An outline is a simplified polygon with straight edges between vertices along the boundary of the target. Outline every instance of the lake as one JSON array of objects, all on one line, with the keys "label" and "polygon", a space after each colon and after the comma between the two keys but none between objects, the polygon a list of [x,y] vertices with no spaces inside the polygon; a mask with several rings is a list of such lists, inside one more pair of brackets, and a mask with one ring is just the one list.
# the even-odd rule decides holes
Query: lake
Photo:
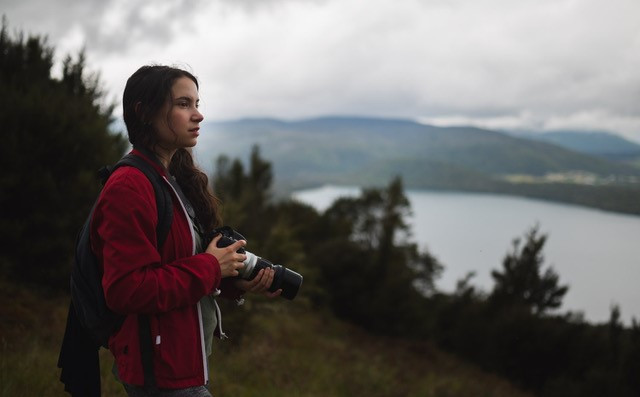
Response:
[{"label": "lake", "polygon": [[[412,227],[414,241],[434,256],[446,267],[435,285],[442,291],[453,292],[457,281],[473,270],[477,273],[470,283],[487,292],[493,288],[493,280],[490,275],[492,269],[502,269],[502,260],[512,249],[512,240],[523,237],[537,223],[540,233],[548,235],[543,251],[544,258],[543,271],[550,266],[559,274],[561,284],[568,284],[570,288],[559,311],[563,313],[569,311],[582,312],[588,322],[604,322],[609,319],[611,307],[615,304],[620,306],[623,321],[629,325],[632,318],[640,320],[640,217],[614,213],[578,206],[503,195],[428,191],[406,191],[413,213],[412,218],[408,220]],[[325,186],[296,192],[293,197],[322,211],[329,207],[334,200],[341,196],[358,196],[360,191],[357,187]]]}]

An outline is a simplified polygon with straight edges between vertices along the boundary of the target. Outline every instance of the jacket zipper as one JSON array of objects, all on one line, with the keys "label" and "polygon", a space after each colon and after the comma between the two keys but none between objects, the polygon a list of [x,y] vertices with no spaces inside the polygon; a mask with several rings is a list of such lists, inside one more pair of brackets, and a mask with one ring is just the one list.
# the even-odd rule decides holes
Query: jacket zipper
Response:
[{"label": "jacket zipper", "polygon": [[[199,326],[201,347],[202,362],[203,366],[204,384],[206,385],[209,380],[208,371],[208,367],[205,344],[204,337],[204,329],[201,305],[199,301],[197,304],[197,309]],[[163,178],[170,187],[178,199],[178,201],[188,222],[191,235],[192,239],[192,255],[196,255],[196,241],[194,233],[194,227],[186,209],[180,198],[180,196],[170,182],[163,175]]]}]

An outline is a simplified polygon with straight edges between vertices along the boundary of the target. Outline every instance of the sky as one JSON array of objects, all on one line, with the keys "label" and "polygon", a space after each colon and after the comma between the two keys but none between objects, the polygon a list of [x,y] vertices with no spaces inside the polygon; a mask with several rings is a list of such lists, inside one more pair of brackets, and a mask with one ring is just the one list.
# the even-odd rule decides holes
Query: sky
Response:
[{"label": "sky", "polygon": [[146,1],[118,0],[0,0],[0,12],[6,16],[10,32],[19,30],[27,34],[46,35],[55,52],[54,75],[60,71],[61,60],[86,48],[87,69],[99,74],[109,100],[119,105],[126,78],[143,64],[167,64],[186,68],[199,78],[202,109],[207,120],[222,120],[249,117],[297,119],[327,115],[349,115],[406,118],[437,125],[471,125],[494,129],[523,129],[541,131],[561,129],[606,130],[640,142],[640,0],[202,0]]}]

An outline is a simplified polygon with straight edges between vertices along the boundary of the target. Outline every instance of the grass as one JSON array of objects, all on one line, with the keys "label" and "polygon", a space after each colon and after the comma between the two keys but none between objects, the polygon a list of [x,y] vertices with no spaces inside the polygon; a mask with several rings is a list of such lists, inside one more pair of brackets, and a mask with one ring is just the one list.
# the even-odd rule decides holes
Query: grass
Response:
[{"label": "grass", "polygon": [[528,396],[504,380],[481,371],[441,351],[429,343],[392,339],[373,336],[354,326],[338,321],[328,313],[308,310],[302,305],[293,306],[293,310],[280,310],[290,302],[271,302],[258,305],[252,312],[249,323],[240,343],[232,343],[228,346],[218,344],[211,360],[214,396],[431,396]]},{"label": "grass", "polygon": [[[253,299],[244,306],[236,309],[225,307],[225,321],[230,340],[216,342],[210,362],[211,389],[214,396],[297,396],[421,396],[454,397],[458,396],[517,397],[530,396],[499,377],[484,372],[438,349],[428,342],[418,342],[377,337],[349,324],[337,320],[327,311],[313,309],[300,297],[295,301]],[[58,378],[57,358],[66,320],[68,297],[18,286],[0,280],[0,297],[3,303],[0,307],[0,396],[67,396]],[[121,385],[116,382],[110,372],[113,361],[109,352],[102,348],[101,359],[103,396],[126,396]]]}]

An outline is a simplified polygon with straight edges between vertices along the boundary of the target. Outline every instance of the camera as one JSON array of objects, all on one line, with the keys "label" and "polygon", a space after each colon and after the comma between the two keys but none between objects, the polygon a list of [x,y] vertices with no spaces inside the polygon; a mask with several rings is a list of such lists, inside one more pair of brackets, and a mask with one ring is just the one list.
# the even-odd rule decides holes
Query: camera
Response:
[{"label": "camera", "polygon": [[[281,265],[274,265],[269,261],[241,248],[236,252],[245,254],[246,258],[244,262],[244,266],[238,270],[239,274],[237,277],[247,280],[253,280],[260,270],[266,268],[272,268],[275,270],[273,282],[267,291],[272,292],[282,289],[281,296],[292,301],[297,294],[304,278],[298,273]],[[220,233],[222,236],[217,244],[217,248],[223,248],[228,246],[239,240],[246,240],[246,238],[229,226],[225,226],[220,228],[215,229],[206,235],[206,241],[209,242]]]}]

